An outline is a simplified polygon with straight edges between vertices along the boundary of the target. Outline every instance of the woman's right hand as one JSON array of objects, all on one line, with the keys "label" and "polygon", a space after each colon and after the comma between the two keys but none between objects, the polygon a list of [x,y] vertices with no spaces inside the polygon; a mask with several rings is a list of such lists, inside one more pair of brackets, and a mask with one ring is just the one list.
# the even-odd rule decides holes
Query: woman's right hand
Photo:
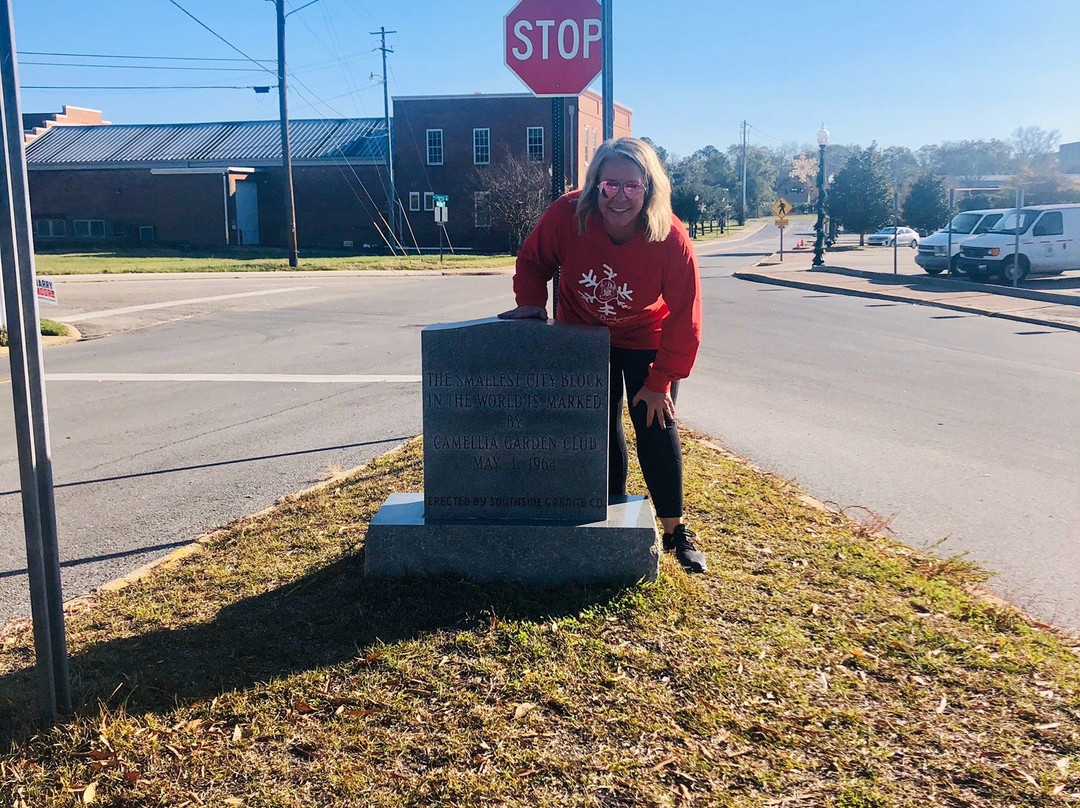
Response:
[{"label": "woman's right hand", "polygon": [[521,305],[511,310],[501,313],[496,316],[500,319],[537,319],[546,321],[548,319],[546,308],[542,306],[530,305]]}]

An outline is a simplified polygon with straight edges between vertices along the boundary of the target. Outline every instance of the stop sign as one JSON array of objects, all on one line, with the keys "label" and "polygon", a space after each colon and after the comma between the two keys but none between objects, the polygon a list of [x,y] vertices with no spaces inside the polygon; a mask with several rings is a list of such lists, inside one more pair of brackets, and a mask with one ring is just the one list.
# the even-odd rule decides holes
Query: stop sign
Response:
[{"label": "stop sign", "polygon": [[600,0],[521,0],[506,16],[504,22],[504,48],[506,65],[538,96],[577,95],[586,89],[602,69],[601,10]]}]

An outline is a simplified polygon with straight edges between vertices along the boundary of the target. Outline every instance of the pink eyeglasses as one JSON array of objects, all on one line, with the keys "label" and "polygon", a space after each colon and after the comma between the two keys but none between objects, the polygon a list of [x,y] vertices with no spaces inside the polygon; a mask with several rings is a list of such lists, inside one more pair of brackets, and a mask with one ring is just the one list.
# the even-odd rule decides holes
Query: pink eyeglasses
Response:
[{"label": "pink eyeglasses", "polygon": [[644,195],[646,188],[645,184],[634,181],[622,183],[610,180],[606,180],[598,183],[600,190],[606,198],[612,198],[618,194],[621,188],[625,194],[627,198],[640,198]]}]

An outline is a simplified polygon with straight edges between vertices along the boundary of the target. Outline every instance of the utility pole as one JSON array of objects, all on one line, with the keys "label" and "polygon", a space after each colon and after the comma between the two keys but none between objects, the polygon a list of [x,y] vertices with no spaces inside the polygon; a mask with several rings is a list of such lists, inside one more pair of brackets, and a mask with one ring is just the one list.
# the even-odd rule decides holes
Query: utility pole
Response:
[{"label": "utility pole", "polygon": [[393,157],[388,92],[387,53],[393,53],[392,48],[386,48],[386,35],[396,33],[396,31],[387,31],[383,25],[377,32],[371,32],[372,35],[380,35],[381,39],[382,65],[382,74],[384,102],[384,118],[386,130],[387,142],[388,199],[388,216],[387,223],[391,233],[396,237],[398,235],[396,201],[393,170]]},{"label": "utility pole", "polygon": [[281,142],[286,185],[285,200],[285,208],[286,224],[288,229],[287,242],[289,253],[289,267],[294,268],[298,267],[298,248],[292,166],[288,118],[286,72],[285,37],[285,19],[284,0],[274,0],[277,14],[278,78]]},{"label": "utility pole", "polygon": [[742,167],[741,178],[742,196],[740,214],[740,225],[745,225],[746,217],[746,188],[747,166],[747,123],[744,119],[742,123]]},{"label": "utility pole", "polygon": [[612,0],[601,0],[602,50],[602,123],[603,141],[614,138],[613,59],[613,19]]}]

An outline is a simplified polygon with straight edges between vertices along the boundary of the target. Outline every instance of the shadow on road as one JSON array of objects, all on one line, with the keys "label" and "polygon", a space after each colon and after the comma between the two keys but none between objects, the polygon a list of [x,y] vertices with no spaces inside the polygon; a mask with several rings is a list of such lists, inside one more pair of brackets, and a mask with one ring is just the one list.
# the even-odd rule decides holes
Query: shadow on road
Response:
[{"label": "shadow on road", "polygon": [[[317,454],[323,452],[351,449],[374,445],[403,443],[414,436],[399,436],[380,440],[331,446],[221,461],[142,472],[55,484],[54,488],[61,489],[108,482],[112,482],[189,471],[207,469],[291,457]],[[0,497],[15,495],[21,493],[18,489],[0,492]]]}]

